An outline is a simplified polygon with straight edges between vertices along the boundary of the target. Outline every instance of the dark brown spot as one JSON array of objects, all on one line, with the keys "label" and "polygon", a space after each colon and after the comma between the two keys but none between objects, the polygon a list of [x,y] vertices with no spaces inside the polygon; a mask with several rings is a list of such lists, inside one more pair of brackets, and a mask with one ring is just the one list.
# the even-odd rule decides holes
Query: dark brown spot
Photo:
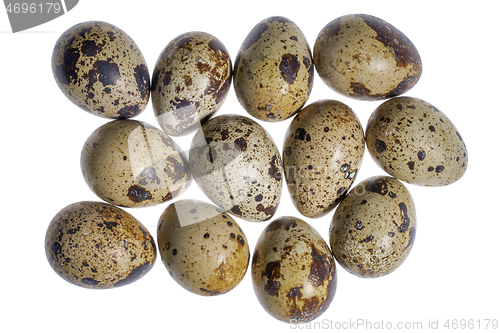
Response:
[{"label": "dark brown spot", "polygon": [[290,146],[287,146],[285,149],[285,154],[286,156],[290,156],[292,152],[292,150]]},{"label": "dark brown spot", "polygon": [[263,33],[267,30],[268,26],[266,23],[260,23],[252,29],[248,35],[245,39],[241,47],[243,51],[247,50],[247,49],[261,38],[262,33]]},{"label": "dark brown spot", "polygon": [[275,155],[271,158],[270,167],[268,171],[269,176],[273,178],[277,181],[279,182],[281,180],[281,176],[280,169],[277,164],[277,156]]},{"label": "dark brown spot", "polygon": [[361,242],[363,242],[367,243],[373,240],[375,238],[373,237],[375,236],[371,235],[370,236],[360,241]]},{"label": "dark brown spot", "polygon": [[425,151],[422,150],[418,152],[417,155],[419,160],[421,160],[421,161],[425,159],[426,155]]},{"label": "dark brown spot", "polygon": [[153,183],[160,184],[160,180],[156,174],[156,170],[152,167],[147,167],[149,168],[146,168],[139,174],[137,178],[137,182],[141,185],[145,186],[149,183]]},{"label": "dark brown spot", "polygon": [[414,170],[414,164],[416,164],[412,161],[408,162],[407,164],[410,170]]},{"label": "dark brown spot", "polygon": [[298,128],[295,133],[294,138],[302,141],[305,139],[306,135],[306,133],[305,129],[301,128]]},{"label": "dark brown spot", "polygon": [[329,131],[329,127],[325,127],[324,130],[325,133]]},{"label": "dark brown spot", "polygon": [[63,46],[64,48],[62,64],[55,67],[54,73],[58,81],[63,84],[67,85],[71,83],[75,84],[78,79],[78,68],[76,67],[79,60],[80,55],[80,51],[76,48],[70,48],[70,46],[74,41],[75,38],[71,38],[67,44]]},{"label": "dark brown spot", "polygon": [[93,69],[89,71],[89,76],[92,76],[91,72],[95,71],[95,75],[97,76],[99,82],[101,82],[103,86],[115,85],[121,76],[118,65],[110,59],[106,61],[98,60],[93,64]]},{"label": "dark brown spot", "polygon": [[240,211],[239,205],[235,205],[235,206],[231,208],[231,212],[232,212],[237,215],[241,216],[242,214],[241,209]]},{"label": "dark brown spot", "polygon": [[387,148],[385,142],[382,141],[378,139],[376,139],[375,144],[375,148],[378,153],[380,153],[384,152]]},{"label": "dark brown spot", "polygon": [[153,266],[151,263],[148,262],[134,268],[128,275],[127,277],[121,280],[114,284],[114,287],[118,287],[126,285],[136,281],[137,280],[141,277],[145,275]]},{"label": "dark brown spot", "polygon": [[388,185],[386,181],[382,179],[376,179],[369,181],[365,186],[365,190],[382,195],[386,195],[388,192]]},{"label": "dark brown spot", "polygon": [[[179,163],[178,160],[171,156],[168,156],[166,159],[167,165],[165,169],[165,173],[166,172],[168,177],[172,180],[174,184],[180,180],[184,179],[185,175],[186,175],[186,171],[183,165],[184,164]],[[158,180],[158,185],[159,183],[159,178]]]},{"label": "dark brown spot", "polygon": [[398,227],[398,232],[403,233],[407,231],[410,223],[410,220],[407,213],[407,207],[405,203],[400,203],[399,205],[400,209],[403,213],[403,223],[399,226]]},{"label": "dark brown spot", "polygon": [[214,38],[208,44],[209,48],[213,50],[215,53],[219,53],[227,55],[228,53],[228,52],[225,46],[219,40]]},{"label": "dark brown spot", "polygon": [[298,38],[295,36],[291,36],[290,39],[296,41],[298,41]]},{"label": "dark brown spot", "polygon": [[149,96],[150,84],[149,73],[147,67],[143,64],[139,65],[134,68],[134,75],[140,94],[142,99],[144,100],[148,98]]},{"label": "dark brown spot", "polygon": [[410,238],[408,243],[406,247],[405,248],[405,249],[412,246],[415,240],[416,232],[416,231],[415,227],[412,227],[409,232],[409,236]]},{"label": "dark brown spot", "polygon": [[176,41],[175,47],[176,46],[178,48],[185,48],[189,43],[192,39],[192,37],[184,36],[183,37]]},{"label": "dark brown spot", "polygon": [[243,246],[245,245],[245,241],[243,237],[240,235],[238,235],[237,238],[236,237],[238,243]]},{"label": "dark brown spot", "polygon": [[382,20],[373,16],[360,14],[360,16],[370,28],[374,30],[377,34],[376,39],[389,49],[397,62],[397,67],[405,67],[413,65],[417,66],[417,71],[421,70],[421,60],[417,50],[412,43],[406,36],[393,26]]},{"label": "dark brown spot", "polygon": [[207,160],[212,163],[216,160],[217,155],[216,150],[209,146],[208,145]]},{"label": "dark brown spot", "polygon": [[288,294],[287,295],[288,298],[296,298],[294,297],[302,298],[303,296],[302,292],[301,294],[301,289],[304,287],[300,286],[302,287],[297,287],[291,288]]},{"label": "dark brown spot", "polygon": [[163,78],[163,82],[164,86],[168,86],[171,81],[172,77],[172,71],[169,71],[165,72],[165,74]]},{"label": "dark brown spot", "polygon": [[84,56],[91,57],[95,56],[100,52],[102,51],[102,47],[107,43],[103,40],[103,44],[96,44],[95,41],[91,40],[85,40],[84,42],[83,40],[81,47],[81,51]]},{"label": "dark brown spot", "polygon": [[282,57],[281,64],[280,62],[279,68],[281,73],[282,79],[290,85],[292,85],[293,84],[297,76],[298,72],[300,68],[300,63],[295,55],[289,54],[284,54]]},{"label": "dark brown spot", "polygon": [[227,129],[223,130],[219,133],[221,133],[221,140],[225,140],[223,141],[227,140],[228,136],[229,138],[229,133]]},{"label": "dark brown spot", "polygon": [[431,125],[430,124],[429,129],[430,131],[434,132],[435,131],[435,127]]},{"label": "dark brown spot", "polygon": [[358,96],[370,96],[371,94],[371,90],[366,87],[363,83],[357,82],[350,82],[350,88],[352,91],[351,95]]},{"label": "dark brown spot", "polygon": [[270,232],[275,231],[281,228],[283,228],[287,231],[289,231],[290,227],[295,228],[297,225],[296,221],[292,219],[283,218],[279,218],[268,225],[267,229],[266,227],[266,232]]},{"label": "dark brown spot", "polygon": [[265,286],[264,285],[264,290],[269,294],[273,296],[278,296],[278,291],[280,287],[281,286],[279,281],[276,280],[282,276],[280,273],[280,263],[277,261],[272,261],[274,262],[269,262],[266,266],[264,273],[268,280]]},{"label": "dark brown spot", "polygon": [[95,286],[99,284],[100,282],[92,278],[82,278],[81,281],[84,284],[91,286]]},{"label": "dark brown spot", "polygon": [[211,70],[211,66],[207,64],[200,62],[202,61],[197,61],[196,64],[196,66],[200,74],[203,74],[210,71]]},{"label": "dark brown spot", "polygon": [[363,228],[362,222],[361,221],[357,221],[355,224],[355,228],[358,230],[362,230]]},{"label": "dark brown spot", "polygon": [[312,262],[310,268],[310,273],[308,278],[313,286],[318,287],[322,285],[329,280],[330,274],[330,267],[333,265],[327,257],[327,253],[320,255],[318,251],[314,245],[312,245],[312,250],[311,254],[312,258]]},{"label": "dark brown spot", "polygon": [[201,290],[205,295],[210,296],[218,295],[221,292],[217,291],[209,290],[204,288],[200,288],[200,292]]},{"label": "dark brown spot", "polygon": [[262,194],[258,194],[255,198],[255,201],[259,202],[262,201],[263,197],[263,195]]},{"label": "dark brown spot", "polygon": [[146,200],[151,200],[152,196],[150,192],[148,191],[143,187],[139,185],[134,185],[129,188],[127,196],[130,200],[136,203],[139,203]]},{"label": "dark brown spot", "polygon": [[345,187],[341,187],[337,192],[337,196],[339,196],[343,194],[346,189]]},{"label": "dark brown spot", "polygon": [[429,167],[427,171],[430,172],[434,171],[434,167]]},{"label": "dark brown spot", "polygon": [[442,172],[445,168],[443,165],[438,165],[436,168],[436,173],[438,173]]},{"label": "dark brown spot", "polygon": [[235,148],[239,150],[240,151],[245,151],[247,148],[247,144],[246,140],[242,137],[235,140],[234,144]]},{"label": "dark brown spot", "polygon": [[256,206],[256,210],[260,212],[262,212],[266,215],[271,216],[273,216],[276,210],[276,208],[275,206],[271,206],[265,207],[261,204],[259,204]]}]

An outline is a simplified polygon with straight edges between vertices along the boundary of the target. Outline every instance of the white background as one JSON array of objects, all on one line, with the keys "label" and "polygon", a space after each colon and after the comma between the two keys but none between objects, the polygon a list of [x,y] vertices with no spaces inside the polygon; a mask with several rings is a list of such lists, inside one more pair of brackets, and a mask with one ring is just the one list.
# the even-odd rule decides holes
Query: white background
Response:
[{"label": "white background", "polygon": [[[424,329],[438,319],[441,329],[447,319],[474,319],[477,331],[478,320],[500,318],[498,276],[500,229],[498,212],[498,128],[500,113],[498,98],[498,16],[493,1],[458,2],[352,1],[186,1],[124,1],[80,0],[79,4],[64,16],[24,32],[11,34],[5,10],[0,9],[0,83],[2,126],[0,133],[2,180],[0,184],[1,205],[0,278],[2,311],[0,325],[13,327],[10,331],[134,332],[175,332],[181,329],[200,332],[207,329],[240,332],[265,332],[306,328],[290,326],[276,320],[266,313],[255,297],[249,272],[238,286],[228,294],[204,298],[187,292],[173,281],[159,258],[151,271],[136,283],[112,290],[89,290],[71,285],[56,275],[47,263],[44,248],[45,231],[53,216],[68,204],[84,200],[99,200],[86,185],[80,171],[80,151],[87,137],[108,120],[87,114],[72,104],[57,87],[50,67],[52,50],[58,37],[71,26],[87,20],[103,20],[118,26],[131,36],[143,52],[151,74],[159,54],[170,40],[187,31],[201,30],[218,37],[228,49],[233,61],[244,38],[257,23],[270,16],[281,15],[293,20],[304,33],[312,50],[317,34],[330,21],[345,14],[362,13],[378,16],[403,31],[415,44],[423,60],[423,74],[417,85],[406,94],[426,100],[440,109],[453,121],[468,146],[469,168],[461,181],[447,187],[431,188],[407,185],[416,204],[418,223],[416,240],[411,254],[402,266],[390,275],[376,279],[359,279],[338,266],[338,291],[330,307],[317,321],[316,327],[326,331],[342,324],[347,332],[349,322],[369,321],[375,325],[421,322]],[[308,103],[321,99],[337,99],[347,104],[356,112],[364,127],[371,113],[381,102],[354,101],[329,90],[316,74],[312,93]],[[311,220],[300,216],[293,206],[284,185],[281,204],[275,216],[294,215],[308,221],[327,239],[332,213],[323,218]],[[156,222],[168,203],[151,208],[127,209],[156,236]],[[251,251],[266,224],[237,220],[247,236]],[[280,123],[260,123],[271,133],[280,150],[290,120]],[[367,151],[357,181],[385,173],[375,165]],[[237,102],[232,86],[230,94],[218,114],[235,113],[247,115]],[[136,118],[157,126],[151,104]],[[204,198],[194,182],[180,198]],[[189,147],[191,136],[176,139],[185,150]],[[360,331],[367,326],[349,326]]]}]

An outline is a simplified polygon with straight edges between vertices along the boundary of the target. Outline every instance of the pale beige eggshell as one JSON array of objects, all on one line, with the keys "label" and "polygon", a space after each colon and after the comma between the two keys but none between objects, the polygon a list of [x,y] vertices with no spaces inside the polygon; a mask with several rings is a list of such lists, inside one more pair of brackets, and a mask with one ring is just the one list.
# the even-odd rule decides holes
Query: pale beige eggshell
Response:
[{"label": "pale beige eggshell", "polygon": [[67,206],[57,213],[47,228],[45,242],[45,252],[50,265],[57,274],[67,281],[81,287],[93,289],[106,289],[119,287],[132,283],[145,275],[154,265],[156,258],[156,248],[154,240],[147,228],[130,214],[123,210],[107,203],[88,201],[82,201]]},{"label": "pale beige eggshell", "polygon": [[465,174],[468,164],[468,152],[464,141],[458,130],[447,116],[437,108],[424,100],[412,97],[398,97],[382,103],[372,114],[367,124],[366,137],[367,148],[376,163],[389,174],[398,179],[411,184],[426,186],[445,186],[456,182]]},{"label": "pale beige eggshell", "polygon": [[401,182],[394,178],[387,176],[376,176],[364,180],[354,187],[338,206],[333,216],[330,228],[330,245],[337,262],[350,273],[363,278],[372,278],[384,276],[396,270],[407,258],[414,244],[416,233],[416,215],[414,202],[409,192]]},{"label": "pale beige eggshell", "polygon": [[190,186],[191,176],[187,158],[176,143],[162,131],[146,123],[133,120],[115,120],[100,127],[91,134],[84,144],[81,154],[81,168],[84,179],[92,191],[104,201],[120,206],[127,207],[153,206],[175,198],[184,192]]},{"label": "pale beige eggshell", "polygon": [[298,113],[292,121],[286,133],[283,149],[283,167],[288,188],[292,201],[299,212],[303,215],[310,218],[320,217],[331,211],[340,201],[348,191],[355,179],[361,166],[364,153],[364,136],[363,129],[356,114],[344,103],[332,100],[321,100],[308,105]]},{"label": "pale beige eggshell", "polygon": [[151,95],[154,113],[160,126],[168,135],[177,136],[186,135],[195,131],[220,109],[228,94],[230,88],[232,76],[232,64],[228,51],[219,39],[205,32],[194,31],[182,34],[171,41],[163,50],[156,63],[152,76]]},{"label": "pale beige eggshell", "polygon": [[249,114],[258,119],[271,122],[282,121],[291,117],[303,106],[309,97],[312,89],[314,73],[313,58],[305,36],[295,23],[284,17],[277,16],[267,18],[255,26],[245,39],[241,46],[235,61],[234,76],[234,86],[237,97],[240,103]]},{"label": "pale beige eggshell", "polygon": [[220,115],[211,119],[198,130],[192,141],[189,157],[190,165],[194,180],[200,188],[214,204],[233,215],[249,221],[265,221],[271,219],[276,211],[281,198],[282,184],[282,165],[280,153],[272,138],[262,126],[255,121],[247,117],[236,115]]},{"label": "pale beige eggshell", "polygon": [[413,43],[399,30],[384,20],[370,15],[360,14],[353,14],[340,17],[328,23],[318,34],[314,47],[314,60],[316,71],[326,85],[340,94],[356,99],[367,100],[379,100],[403,94],[412,88],[418,81],[422,72],[422,62],[419,54]]},{"label": "pale beige eggshell", "polygon": [[300,219],[289,216],[283,216],[271,222],[261,234],[255,247],[252,260],[252,279],[255,293],[261,305],[272,317],[287,323],[296,323],[312,321],[325,312],[333,300],[337,285],[337,273],[334,258],[327,244],[316,230],[308,224]]},{"label": "pale beige eggshell", "polygon": [[157,237],[158,246],[163,263],[174,280],[185,289],[199,295],[210,296],[223,294],[235,288],[243,279],[247,270],[250,256],[247,238],[242,230],[230,215],[213,205],[196,200],[181,200],[169,205],[162,214],[158,222]]}]

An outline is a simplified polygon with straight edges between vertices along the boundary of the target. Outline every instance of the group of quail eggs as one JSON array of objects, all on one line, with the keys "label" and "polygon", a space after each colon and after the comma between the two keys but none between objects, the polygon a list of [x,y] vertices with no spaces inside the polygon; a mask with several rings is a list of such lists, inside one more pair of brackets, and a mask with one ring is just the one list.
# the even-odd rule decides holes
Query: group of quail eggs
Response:
[{"label": "group of quail eggs", "polygon": [[[223,43],[206,32],[189,32],[176,37],[163,49],[150,76],[144,57],[132,39],[116,26],[95,20],[74,25],[59,37],[51,58],[54,78],[65,96],[86,112],[111,120],[90,134],[81,151],[81,171],[88,186],[104,202],[82,201],[63,208],[48,225],[45,242],[46,257],[54,271],[67,281],[81,287],[102,289],[128,285],[145,275],[155,263],[158,248],[163,263],[173,279],[189,292],[208,296],[226,293],[241,283],[250,263],[255,296],[270,315],[284,322],[303,322],[315,319],[327,309],[334,297],[337,281],[336,262],[352,274],[366,278],[383,276],[399,268],[410,252],[416,236],[416,217],[413,199],[403,182],[425,186],[445,186],[460,179],[467,168],[468,154],[462,138],[448,116],[421,98],[397,97],[411,89],[421,77],[422,63],[416,48],[406,36],[389,23],[369,15],[345,15],[330,22],[319,32],[312,53],[302,31],[289,19],[277,16],[265,19],[255,26],[244,40],[233,64]],[[331,220],[329,245],[311,225],[294,216],[282,216],[266,225],[251,255],[246,236],[233,217],[256,222],[272,220],[280,202],[283,178],[297,211],[308,218],[319,218],[336,209]],[[306,106],[313,84],[314,68],[326,85],[338,93],[358,100],[385,100],[370,116],[365,132],[352,108],[336,100],[318,100]],[[190,186],[192,178],[213,204],[191,199],[178,200],[166,207],[158,222],[156,240],[138,220],[120,207],[149,207],[176,199]],[[365,145],[373,159],[389,176],[370,177],[351,189],[361,166]],[[268,132],[257,121],[277,122],[291,119],[281,152]],[[214,116],[227,97],[231,84],[247,116],[236,114]],[[142,121],[130,120],[145,109],[150,99],[160,129]],[[189,152],[185,154],[171,137],[194,134]]]}]

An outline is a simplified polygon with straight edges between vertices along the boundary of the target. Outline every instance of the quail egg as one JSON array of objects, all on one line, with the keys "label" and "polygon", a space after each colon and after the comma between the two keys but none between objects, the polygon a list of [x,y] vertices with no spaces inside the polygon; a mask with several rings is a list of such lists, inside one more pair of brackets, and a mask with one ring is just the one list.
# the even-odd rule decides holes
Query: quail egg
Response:
[{"label": "quail egg", "polygon": [[370,15],[359,14],[341,16],[330,22],[322,29],[317,37],[314,47],[314,62],[318,74],[327,86],[339,93],[352,98],[364,100],[379,100],[403,94],[412,88],[418,81],[422,72],[422,64],[420,56],[414,44],[399,30],[384,20]]},{"label": "quail egg", "polygon": [[232,217],[215,206],[196,200],[180,200],[169,205],[162,214],[158,222],[157,239],[160,254],[164,264],[170,274],[177,283],[187,290],[196,294],[210,296],[223,294],[233,289],[241,282],[247,270],[250,256],[248,242],[242,230]]},{"label": "quail egg", "polygon": [[150,91],[150,79],[148,69],[144,57],[136,44],[124,31],[113,25],[102,21],[89,21],[75,25],[63,33],[57,41],[52,54],[52,68],[55,79],[59,87],[67,98],[82,109],[97,116],[116,119],[130,118],[136,116],[142,112],[148,104]]},{"label": "quail egg", "polygon": [[308,224],[300,219],[288,215],[275,220],[268,225],[261,234],[255,247],[252,259],[252,279],[255,293],[260,303],[269,314],[279,320],[289,323],[295,323],[312,321],[326,311],[333,300],[337,285],[337,273],[334,258],[327,244],[316,230]]},{"label": "quail egg", "polygon": [[162,131],[146,123],[128,119],[126,120],[114,120],[100,127],[92,133],[86,141],[81,153],[81,168],[85,181],[93,192],[103,200],[112,204],[125,207],[153,206],[177,197],[189,187],[191,180],[191,176],[187,158],[174,141]]},{"label": "quail egg", "polygon": [[243,116],[235,115],[220,115],[211,119],[199,129],[192,140],[189,160],[194,180],[211,201],[224,210],[240,218],[250,221],[265,221],[272,218],[280,202],[282,186],[282,164],[280,154],[272,138],[263,127],[253,120]]},{"label": "quail egg", "polygon": [[94,289],[105,289],[123,286],[138,280],[146,274],[153,266],[156,259],[156,247],[154,239],[145,227],[140,222],[127,212],[115,206],[106,203],[89,201],[83,201],[71,204],[61,210],[51,221],[46,232],[45,245],[45,252],[50,265],[57,274],[67,281],[77,286]]},{"label": "quail egg", "polygon": [[226,48],[219,39],[205,32],[188,32],[177,37],[166,46],[158,59],[153,72],[152,78],[151,95],[154,113],[160,126],[168,135],[177,136],[186,135],[195,131],[199,126],[207,121],[222,105],[228,95],[232,77],[232,66],[230,57]]},{"label": "quail egg", "polygon": [[311,52],[305,36],[295,23],[284,17],[276,16],[265,19],[255,26],[242,43],[235,62],[234,75],[234,86],[237,98],[246,111],[256,119],[272,122],[281,121],[291,117],[305,104],[311,92],[313,81],[314,69]]},{"label": "quail egg", "polygon": [[414,244],[416,233],[416,215],[414,202],[409,192],[401,182],[394,178],[386,176],[376,176],[364,180],[354,187],[338,206],[334,214],[330,228],[330,243],[332,251],[338,263],[349,272],[357,276],[365,278],[372,278],[384,276],[396,270],[407,258]]},{"label": "quail egg", "polygon": [[411,97],[397,97],[383,103],[373,112],[368,122],[366,133],[366,143],[369,152],[377,164],[393,177],[411,184],[426,186],[443,186],[451,184],[459,180],[464,174],[467,168],[468,160],[467,148],[461,135],[449,118],[441,111],[429,103],[420,99]]},{"label": "quail egg", "polygon": [[308,105],[298,113],[292,121],[286,133],[283,151],[283,167],[288,188],[292,201],[299,212],[303,215],[311,218],[323,216],[333,209],[345,195],[354,181],[361,165],[364,152],[364,136],[363,129],[356,115],[348,106],[341,102],[330,100],[321,100]]}]

